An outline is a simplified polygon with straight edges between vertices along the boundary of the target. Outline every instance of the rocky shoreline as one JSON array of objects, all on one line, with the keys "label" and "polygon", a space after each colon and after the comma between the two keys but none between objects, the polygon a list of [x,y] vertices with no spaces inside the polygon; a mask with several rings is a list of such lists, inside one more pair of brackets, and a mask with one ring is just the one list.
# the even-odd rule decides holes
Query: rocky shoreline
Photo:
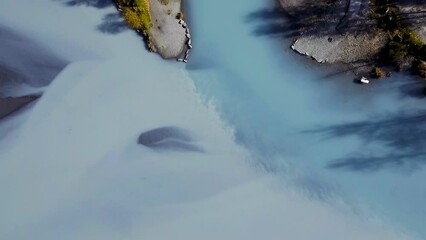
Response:
[{"label": "rocky shoreline", "polygon": [[188,61],[190,49],[192,49],[192,40],[189,28],[188,27],[186,22],[182,19],[181,20],[180,18],[179,23],[185,30],[186,43],[185,48],[186,48],[185,53],[183,57],[184,58],[177,58],[178,63],[179,62],[182,62],[187,63]]},{"label": "rocky shoreline", "polygon": [[[300,35],[293,42],[291,49],[299,54],[309,57],[320,63],[346,65],[359,64],[364,65],[376,56],[380,50],[386,43],[386,33],[377,29],[374,31],[365,31],[357,26],[360,22],[370,23],[366,11],[366,7],[358,0],[344,0],[338,1],[334,4],[324,4],[320,5],[316,2],[308,0],[279,0],[280,5],[284,10],[288,12],[305,10],[307,14],[318,14],[308,19],[310,27],[305,29],[300,29]],[[361,75],[370,70],[363,69]],[[299,20],[304,22],[304,19]]]},{"label": "rocky shoreline", "polygon": [[[377,66],[383,65],[379,58],[383,50],[389,42],[389,33],[381,29],[378,25],[377,20],[371,17],[372,9],[372,2],[367,0],[344,0],[328,1],[302,0],[278,0],[278,5],[288,16],[289,23],[297,27],[297,34],[290,48],[297,53],[308,57],[319,63],[326,64],[332,64],[342,66],[353,71],[357,75],[365,76],[370,75]],[[417,24],[419,33],[423,33],[423,42],[425,38],[426,27],[421,24]],[[406,12],[414,11],[413,8],[406,7]],[[416,9],[420,8],[424,9],[424,3],[421,7],[420,4]]]},{"label": "rocky shoreline", "polygon": [[[150,51],[155,52],[165,59],[182,59],[182,62],[187,62],[189,51],[192,48],[188,25],[184,21],[183,4],[183,0],[143,0],[144,6],[139,6],[143,3],[139,1],[131,0],[116,0],[117,9],[121,12],[128,23],[130,27],[134,28],[137,32],[143,36]],[[130,12],[132,14],[126,14],[126,12]]]},{"label": "rocky shoreline", "polygon": [[148,31],[157,52],[165,59],[178,58],[183,53],[188,50],[187,45],[188,34],[189,28],[185,22],[185,25],[181,24],[185,17],[182,11],[182,0],[170,0],[166,1],[158,0],[150,0],[150,9],[153,27]]}]

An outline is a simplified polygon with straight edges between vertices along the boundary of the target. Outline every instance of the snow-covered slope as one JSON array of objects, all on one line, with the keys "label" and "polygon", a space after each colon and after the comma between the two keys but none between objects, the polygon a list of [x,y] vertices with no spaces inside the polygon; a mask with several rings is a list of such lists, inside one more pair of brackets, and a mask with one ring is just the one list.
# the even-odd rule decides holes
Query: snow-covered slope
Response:
[{"label": "snow-covered slope", "polygon": [[[224,125],[218,117],[213,105],[205,105],[200,99],[186,70],[176,63],[163,61],[156,56],[146,52],[140,39],[130,30],[114,36],[101,33],[96,27],[106,14],[115,12],[114,8],[66,7],[57,1],[43,0],[3,0],[0,12],[0,20],[11,28],[46,47],[62,58],[71,62],[54,80],[40,100],[22,114],[3,120],[0,124],[0,132],[5,132],[0,141],[0,240],[41,239],[147,239],[151,240],[176,239],[371,239],[406,239],[402,235],[379,224],[353,215],[340,204],[328,205],[305,198],[274,177],[255,167],[248,151],[234,143],[232,128]],[[195,152],[182,149],[151,149],[136,143],[140,134],[160,127],[175,127],[187,131],[191,137],[191,143],[201,150]]]}]

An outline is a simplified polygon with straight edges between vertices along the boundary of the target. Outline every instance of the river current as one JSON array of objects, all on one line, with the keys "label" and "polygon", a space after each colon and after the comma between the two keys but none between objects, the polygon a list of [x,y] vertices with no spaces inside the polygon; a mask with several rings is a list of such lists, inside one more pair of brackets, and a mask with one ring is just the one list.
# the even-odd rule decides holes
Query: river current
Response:
[{"label": "river current", "polygon": [[219,106],[221,116],[236,128],[237,140],[255,153],[264,168],[281,175],[293,175],[297,184],[315,197],[326,198],[336,195],[342,197],[357,209],[391,219],[397,224],[424,237],[426,233],[424,229],[426,206],[422,203],[426,197],[426,189],[424,184],[426,156],[424,151],[425,145],[425,108],[421,98],[421,87],[409,76],[396,74],[390,79],[380,80],[368,86],[353,84],[354,76],[350,73],[318,66],[288,50],[291,39],[285,39],[286,32],[272,29],[275,25],[286,26],[286,21],[273,13],[273,3],[261,0],[243,1],[231,1],[219,0],[214,2],[198,1],[191,2],[189,6],[195,46],[188,68],[198,88],[206,99],[213,98]]}]

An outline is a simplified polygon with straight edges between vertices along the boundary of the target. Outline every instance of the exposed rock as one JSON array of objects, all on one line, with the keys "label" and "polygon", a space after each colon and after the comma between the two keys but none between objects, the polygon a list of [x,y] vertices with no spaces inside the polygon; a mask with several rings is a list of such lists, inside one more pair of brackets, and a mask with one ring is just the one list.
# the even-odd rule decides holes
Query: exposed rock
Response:
[{"label": "exposed rock", "polygon": [[181,12],[181,5],[182,0],[169,0],[168,4],[166,5],[157,0],[150,0],[150,7],[153,26],[149,31],[150,38],[157,52],[164,58],[175,58],[181,55],[181,53],[185,51],[186,36],[185,35],[185,28],[183,28],[181,24],[185,23],[182,19],[178,19],[174,16]]},{"label": "exposed rock", "polygon": [[370,82],[367,78],[363,77],[362,78],[361,76],[360,83],[365,84],[369,84]]},{"label": "exposed rock", "polygon": [[0,98],[0,119],[1,119],[17,111],[21,108],[25,106],[27,104],[37,99],[39,97],[37,96],[26,96],[22,97],[18,97]]}]

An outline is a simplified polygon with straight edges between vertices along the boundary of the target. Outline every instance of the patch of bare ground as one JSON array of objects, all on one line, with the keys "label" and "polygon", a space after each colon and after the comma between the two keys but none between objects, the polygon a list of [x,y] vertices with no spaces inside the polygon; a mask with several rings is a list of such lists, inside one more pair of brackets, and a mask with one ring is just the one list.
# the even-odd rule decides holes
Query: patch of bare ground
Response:
[{"label": "patch of bare ground", "polygon": [[384,33],[379,34],[367,33],[361,33],[356,35],[352,34],[328,36],[322,36],[318,37],[312,36],[302,36],[295,41],[292,47],[298,53],[311,57],[321,63],[342,63],[367,62],[376,57],[382,47],[386,44],[387,38]]},{"label": "patch of bare ground", "polygon": [[182,52],[186,51],[186,44],[187,40],[185,30],[179,22],[178,15],[182,14],[182,0],[150,0],[150,7],[152,22],[153,26],[149,29],[149,35],[153,38],[151,38],[157,52],[165,59],[181,57]]},{"label": "patch of bare ground", "polygon": [[375,23],[368,17],[369,9],[369,4],[367,0],[326,0],[322,1],[312,0],[279,0],[280,5],[288,15],[289,24],[293,25],[297,29],[293,35],[295,39],[292,49],[300,54],[308,56],[321,63],[336,64],[340,66],[348,65],[351,68],[355,66],[363,66],[357,73],[363,73],[371,71],[371,67],[367,67],[367,63],[371,63],[377,56],[380,51],[385,45],[387,41],[387,36],[385,32],[377,28]]}]

